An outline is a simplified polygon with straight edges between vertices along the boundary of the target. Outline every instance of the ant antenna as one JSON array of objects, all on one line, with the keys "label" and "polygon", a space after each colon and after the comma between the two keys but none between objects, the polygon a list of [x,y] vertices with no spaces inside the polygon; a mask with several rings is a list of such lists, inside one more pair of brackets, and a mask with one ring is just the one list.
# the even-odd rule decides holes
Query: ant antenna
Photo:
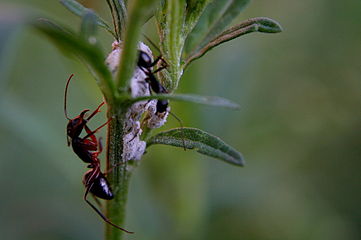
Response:
[{"label": "ant antenna", "polygon": [[133,234],[134,232],[129,231],[118,226],[110,221],[107,217],[103,215],[103,213],[98,210],[88,199],[87,201],[87,196],[89,192],[89,191],[93,185],[93,184],[87,188],[84,196],[84,200],[92,207],[94,211],[96,211],[101,218],[107,223],[118,229],[130,234]]},{"label": "ant antenna", "polygon": [[[173,113],[169,111],[169,115],[170,114],[178,121],[180,125],[182,130],[184,129],[182,128],[184,128],[181,120]],[[184,137],[185,139],[184,133],[185,132],[181,131],[182,135],[182,139],[184,151],[186,151],[186,147]]]},{"label": "ant antenna", "polygon": [[93,112],[86,120],[88,121],[98,113],[102,111],[98,110],[105,104],[104,100]]},{"label": "ant antenna", "polygon": [[143,33],[143,37],[156,49],[161,55],[161,52],[159,48],[148,36]]},{"label": "ant antenna", "polygon": [[67,112],[67,96],[68,88],[70,81],[74,75],[75,74],[71,74],[67,81],[64,95],[64,110],[65,116],[68,120],[72,120],[68,117]]}]

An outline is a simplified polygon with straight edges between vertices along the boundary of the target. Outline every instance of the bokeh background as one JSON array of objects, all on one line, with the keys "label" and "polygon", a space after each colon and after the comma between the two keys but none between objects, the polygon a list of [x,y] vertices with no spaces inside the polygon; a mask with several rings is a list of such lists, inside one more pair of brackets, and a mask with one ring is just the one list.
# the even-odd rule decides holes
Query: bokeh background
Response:
[{"label": "bokeh background", "polygon": [[[179,93],[194,93],[226,97],[241,104],[241,111],[233,111],[184,103],[172,103],[172,109],[186,125],[200,128],[219,136],[242,152],[247,162],[247,167],[238,168],[193,152],[165,146],[155,146],[149,149],[141,165],[134,173],[130,188],[126,227],[137,234],[126,239],[177,239],[277,240],[281,239],[304,240],[361,240],[361,81],[361,2],[357,0],[340,1],[318,0],[291,1],[287,0],[253,0],[238,19],[260,16],[270,17],[282,23],[285,32],[278,34],[251,34],[218,47],[190,66],[180,84]],[[80,21],[55,0],[0,0],[0,239],[12,240],[103,239],[103,222],[82,200],[84,189],[81,181],[85,166],[66,145],[63,99],[65,81],[71,72],[76,74],[69,91],[69,113],[75,115],[85,108],[94,108],[101,100],[100,92],[86,69],[79,63],[62,55],[50,42],[28,27],[15,24],[18,18],[31,12],[41,16],[46,16],[77,29]],[[83,4],[94,9],[109,20],[109,13],[103,1],[82,0]],[[104,51],[110,51],[111,38],[106,32],[100,31]],[[170,118],[163,130],[179,125]],[[94,127],[105,119],[100,115],[90,126]]]}]

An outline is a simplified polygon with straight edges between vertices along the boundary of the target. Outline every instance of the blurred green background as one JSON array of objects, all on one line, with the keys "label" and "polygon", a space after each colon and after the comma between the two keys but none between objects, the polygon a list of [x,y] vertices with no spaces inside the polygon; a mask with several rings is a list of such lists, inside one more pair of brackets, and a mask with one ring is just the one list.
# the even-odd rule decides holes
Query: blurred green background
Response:
[{"label": "blurred green background", "polygon": [[[238,20],[259,16],[267,16],[279,21],[285,30],[280,34],[252,34],[222,45],[191,65],[182,79],[178,93],[193,93],[223,96],[241,104],[240,112],[183,103],[172,103],[172,109],[186,125],[200,128],[219,136],[242,152],[247,162],[246,168],[238,168],[193,152],[165,146],[155,146],[149,149],[140,166],[134,173],[130,188],[126,228],[137,233],[126,239],[140,239],[275,240],[281,239],[304,240],[361,240],[361,107],[361,0],[337,1],[321,0],[315,1],[260,0],[251,2]],[[100,92],[86,69],[78,62],[63,56],[49,41],[27,27],[20,27],[15,23],[19,17],[30,12],[49,17],[77,29],[80,21],[54,0],[0,0],[0,187],[1,191],[0,210],[0,239],[12,240],[102,239],[104,222],[82,201],[84,190],[81,180],[86,167],[66,145],[63,99],[65,82],[70,73],[76,74],[69,93],[69,112],[73,117],[85,108],[94,108],[101,100]],[[105,1],[83,0],[83,4],[94,9],[109,20],[109,14]],[[100,30],[104,51],[110,51],[111,36]],[[177,122],[170,118],[163,130],[178,126]],[[105,120],[103,116],[91,123],[92,128]]]}]

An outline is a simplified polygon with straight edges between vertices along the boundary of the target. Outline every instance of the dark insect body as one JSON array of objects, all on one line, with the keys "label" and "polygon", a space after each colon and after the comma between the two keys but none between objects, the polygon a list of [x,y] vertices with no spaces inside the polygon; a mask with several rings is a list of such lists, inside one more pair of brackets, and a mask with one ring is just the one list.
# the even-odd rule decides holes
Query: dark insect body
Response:
[{"label": "dark insect body", "polygon": [[[167,94],[168,92],[164,86],[157,80],[154,74],[166,68],[167,67],[166,63],[161,57],[157,57],[153,62],[151,58],[146,52],[139,50],[139,56],[137,65],[146,75],[147,76],[145,80],[149,85],[150,89],[150,92],[153,92],[157,94]],[[166,112],[169,104],[169,100],[157,100],[156,109],[157,113],[162,113]],[[156,65],[159,61],[163,61],[163,65],[161,67],[154,71],[153,72],[151,68]]]},{"label": "dark insect body", "polygon": [[[100,108],[105,104],[101,103],[86,119],[85,114],[90,111],[89,109],[83,110],[79,115],[72,119],[68,117],[66,107],[68,86],[73,76],[73,73],[67,81],[65,90],[64,107],[65,116],[69,121],[67,125],[67,140],[68,146],[72,146],[74,152],[82,161],[89,164],[87,167],[90,168],[85,174],[83,178],[83,183],[86,189],[84,196],[84,199],[89,205],[104,221],[118,229],[128,233],[133,233],[118,226],[113,223],[98,209],[86,198],[89,192],[95,197],[107,200],[113,199],[114,195],[107,179],[104,173],[102,173],[101,168],[100,160],[98,156],[102,151],[101,138],[97,139],[95,133],[108,124],[111,119],[110,119],[92,132],[87,125],[88,121],[100,112]],[[86,136],[80,137],[83,129],[87,132]]]},{"label": "dark insect body", "polygon": [[[161,56],[157,57],[152,63],[152,59],[146,52],[139,50],[139,55],[137,65],[146,75],[145,81],[149,84],[150,90],[151,93],[152,91],[157,94],[167,94],[168,92],[164,86],[156,79],[155,74],[156,73],[166,68],[167,64]],[[183,127],[182,121],[176,116],[176,115],[169,111],[168,110],[169,100],[165,99],[158,99],[156,105],[156,112],[159,113],[163,113],[167,111],[180,123],[181,127],[182,129]],[[153,72],[151,68],[156,65],[159,61],[162,61],[163,63],[161,67],[154,71]],[[185,149],[186,151],[186,147],[184,138],[182,138],[184,151]]]}]

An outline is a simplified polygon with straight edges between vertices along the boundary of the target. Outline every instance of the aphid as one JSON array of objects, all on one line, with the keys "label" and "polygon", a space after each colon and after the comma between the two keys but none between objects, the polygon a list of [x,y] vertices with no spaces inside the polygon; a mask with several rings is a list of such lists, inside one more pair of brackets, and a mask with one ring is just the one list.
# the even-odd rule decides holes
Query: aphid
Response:
[{"label": "aphid", "polygon": [[[83,162],[90,164],[87,167],[91,169],[86,172],[83,178],[83,182],[86,188],[84,199],[98,214],[104,221],[118,229],[119,229],[128,233],[132,233],[114,224],[99,210],[89,201],[86,199],[89,192],[94,196],[102,199],[109,200],[114,198],[110,185],[103,172],[102,174],[100,162],[98,156],[102,151],[101,139],[97,140],[95,133],[110,122],[110,119],[92,132],[87,125],[87,122],[98,113],[100,108],[104,105],[104,102],[99,105],[92,113],[89,117],[85,118],[85,114],[91,110],[87,109],[82,111],[79,115],[72,119],[68,118],[66,105],[67,101],[67,94],[69,83],[73,76],[73,73],[68,79],[66,84],[64,100],[64,110],[65,116],[69,121],[67,125],[67,140],[68,146],[72,145],[73,150]],[[87,134],[87,135],[81,138],[80,136],[84,128]]]}]

